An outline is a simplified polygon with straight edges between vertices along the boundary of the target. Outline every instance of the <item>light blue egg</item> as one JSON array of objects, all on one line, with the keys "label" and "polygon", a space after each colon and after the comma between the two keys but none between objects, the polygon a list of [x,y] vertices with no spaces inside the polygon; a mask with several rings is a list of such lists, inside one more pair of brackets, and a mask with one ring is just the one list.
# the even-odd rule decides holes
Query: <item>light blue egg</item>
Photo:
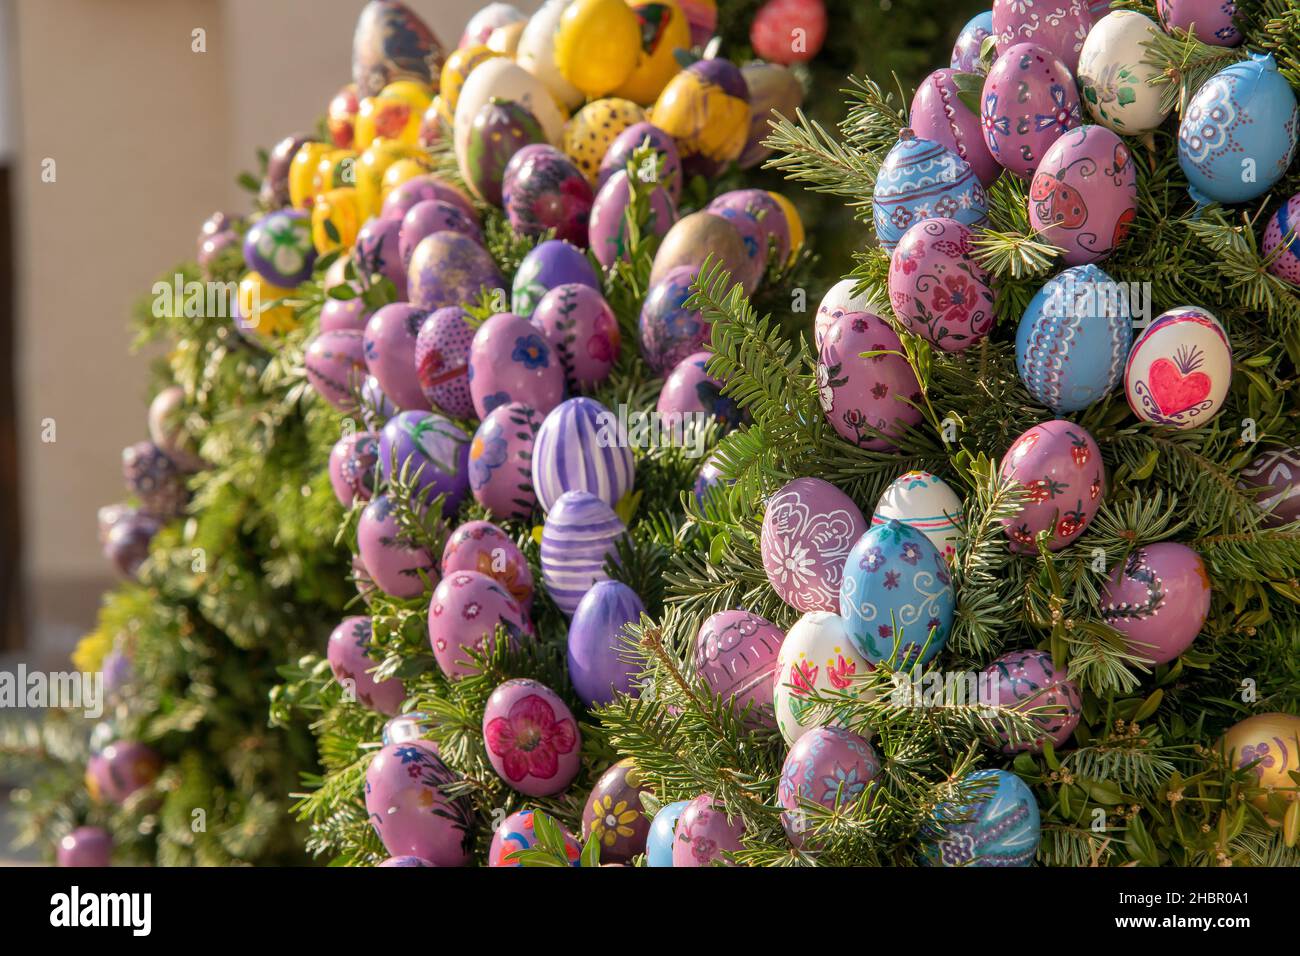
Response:
[{"label": "light blue egg", "polygon": [[938,549],[923,533],[894,519],[868,530],[860,537],[846,559],[840,587],[840,614],[856,649],[873,665],[893,658],[894,666],[901,668],[929,661],[943,648],[951,631],[956,597],[947,564]]},{"label": "light blue egg", "polygon": [[875,228],[880,247],[891,253],[907,229],[920,220],[946,216],[966,225],[984,225],[988,210],[985,190],[969,164],[955,152],[936,142],[918,137],[909,129],[903,129],[897,144],[889,151],[879,170],[872,198]]},{"label": "light blue egg", "polygon": [[1027,785],[1015,774],[1000,769],[973,772],[967,779],[978,788],[978,795],[966,805],[945,804],[935,809],[935,824],[922,833],[922,861],[929,866],[1023,867],[1032,865],[1041,839],[1040,813],[1035,797]]},{"label": "light blue egg", "polygon": [[684,809],[689,805],[690,801],[682,800],[665,805],[661,808],[652,821],[646,844],[648,867],[673,867],[673,842],[676,823]]},{"label": "light blue egg", "polygon": [[1126,284],[1116,282],[1096,265],[1069,267],[1044,284],[1025,309],[1016,337],[1017,367],[1022,380],[1032,397],[1058,414],[1084,409],[1108,395],[1120,382],[1132,341],[1132,322]]},{"label": "light blue egg", "polygon": [[1267,192],[1287,170],[1296,151],[1298,114],[1296,98],[1288,82],[1280,75],[1272,55],[1251,54],[1250,60],[1235,63],[1218,72],[1200,88],[1187,105],[1180,123],[1178,153],[1180,165],[1189,182],[1191,195],[1199,204],[1208,202],[1237,203],[1247,201]]}]

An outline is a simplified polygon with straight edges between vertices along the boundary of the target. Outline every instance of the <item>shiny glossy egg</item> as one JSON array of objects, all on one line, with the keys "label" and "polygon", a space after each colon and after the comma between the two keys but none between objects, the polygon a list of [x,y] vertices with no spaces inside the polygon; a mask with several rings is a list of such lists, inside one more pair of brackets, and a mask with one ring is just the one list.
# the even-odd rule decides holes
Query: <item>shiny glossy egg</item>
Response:
[{"label": "shiny glossy egg", "polygon": [[1019,513],[1003,522],[1012,550],[1023,553],[1036,553],[1038,534],[1047,532],[1047,550],[1059,551],[1080,536],[1096,513],[1105,494],[1106,472],[1096,441],[1084,428],[1069,421],[1053,420],[1034,426],[1019,436],[1002,459],[1000,472],[1003,479],[1019,483],[1027,494]]},{"label": "shiny glossy egg", "polygon": [[875,750],[866,739],[857,734],[839,727],[815,727],[800,737],[790,749],[783,764],[776,798],[784,811],[781,816],[783,826],[794,845],[802,847],[815,824],[807,809],[811,805],[830,811],[854,806],[870,791],[881,772],[881,764]]},{"label": "shiny glossy egg", "polygon": [[822,299],[814,320],[814,347],[820,350],[826,331],[835,320],[850,312],[870,312],[871,297],[869,291],[855,296],[854,290],[858,283],[853,279],[844,279],[832,286]]},{"label": "shiny glossy egg", "polygon": [[515,314],[524,318],[530,318],[543,297],[552,289],[565,284],[583,284],[599,291],[601,285],[596,272],[584,253],[572,244],[560,239],[545,240],[532,249],[520,263],[513,281],[511,307]]},{"label": "shiny glossy egg", "polygon": [[347,249],[355,243],[363,219],[357,189],[353,187],[344,187],[329,190],[316,197],[311,209],[312,239],[317,252],[323,256],[338,249]]},{"label": "shiny glossy egg", "polygon": [[620,694],[639,695],[639,689],[634,681],[642,667],[627,659],[630,653],[624,642],[624,625],[639,622],[645,608],[640,598],[629,586],[619,581],[605,580],[594,583],[574,610],[568,632],[566,645],[569,677],[578,696],[590,706],[602,706],[611,702]]},{"label": "shiny glossy egg", "polygon": [[401,223],[395,220],[372,217],[359,231],[353,253],[354,267],[359,276],[364,276],[372,284],[386,279],[392,283],[398,300],[407,299],[408,271],[401,258],[399,240]]},{"label": "shiny glossy egg", "polygon": [[1049,51],[1063,62],[1071,72],[1076,69],[1085,38],[1094,24],[1087,0],[994,0],[992,10],[992,34],[996,36],[998,50],[1004,51],[1019,43],[1033,43]]},{"label": "shiny glossy egg", "polygon": [[617,417],[597,401],[586,397],[576,397],[562,402],[547,414],[536,437],[532,457],[532,479],[537,498],[544,511],[549,511],[564,492],[587,491],[614,508],[631,488],[634,480],[634,458],[625,436],[620,434]]},{"label": "shiny glossy egg", "polygon": [[982,185],[987,189],[998,177],[1003,169],[989,151],[979,116],[965,105],[959,96],[955,69],[941,69],[930,73],[917,89],[911,104],[909,124],[916,136],[938,143],[954,152],[969,165]]},{"label": "shiny glossy egg", "polygon": [[[902,347],[900,338],[883,319],[870,313],[847,313],[830,325],[825,334],[819,354],[816,376],[821,405],[828,420],[841,437],[863,448],[874,450],[894,449],[898,438],[921,421],[920,386]],[[879,353],[864,358],[864,352]]]},{"label": "shiny glossy egg", "polygon": [[704,794],[693,799],[682,812],[674,829],[673,867],[705,867],[717,864],[732,865],[729,855],[742,849],[741,839],[746,829],[740,816],[731,816],[711,794]]},{"label": "shiny glossy egg", "polygon": [[476,304],[483,293],[502,288],[503,281],[492,256],[471,238],[458,232],[442,231],[428,236],[418,242],[411,255],[408,273],[409,300],[413,306],[430,311],[446,307]]},{"label": "shiny glossy egg", "polygon": [[565,615],[571,615],[592,585],[608,577],[604,569],[606,560],[617,558],[617,543],[627,531],[623,522],[606,503],[594,495],[584,491],[572,491],[561,495],[549,512],[542,530],[541,565],[544,585],[553,602]]},{"label": "shiny glossy egg", "polygon": [[639,23],[640,47],[631,73],[613,92],[614,96],[625,98],[644,106],[652,105],[669,81],[682,69],[678,59],[680,52],[688,51],[692,45],[690,23],[676,0],[629,0],[629,4]]},{"label": "shiny glossy egg", "polygon": [[673,846],[676,824],[683,810],[688,806],[690,801],[680,800],[662,806],[653,819],[647,838],[646,850],[647,866],[660,868],[673,866]]},{"label": "shiny glossy egg", "polygon": [[1030,225],[1048,242],[1065,250],[1062,259],[1069,266],[1105,260],[1125,240],[1137,211],[1136,170],[1131,152],[1115,133],[1102,126],[1086,125],[1065,133],[1049,147],[1032,178],[1028,208]]},{"label": "shiny glossy egg", "polygon": [[883,161],[872,194],[873,219],[880,248],[891,253],[906,230],[919,221],[934,217],[950,218],[971,226],[982,225],[986,222],[988,208],[985,190],[968,163],[955,152],[939,143],[919,137],[906,127]]},{"label": "shiny glossy egg", "polygon": [[636,65],[641,45],[641,23],[625,0],[572,0],[561,16],[554,40],[555,63],[564,78],[589,98],[604,97],[628,79]]},{"label": "shiny glossy egg", "polygon": [[1211,584],[1203,561],[1197,552],[1182,543],[1164,541],[1137,548],[1112,570],[1102,590],[1100,608],[1102,619],[1126,637],[1132,653],[1157,665],[1170,663],[1190,647],[1207,619],[1211,600]]},{"label": "shiny glossy egg", "polygon": [[394,856],[411,855],[425,859],[435,866],[462,866],[470,861],[474,841],[475,819],[473,805],[467,797],[449,798],[444,789],[458,779],[438,756],[437,750],[429,741],[411,741],[387,745],[375,755],[366,770],[364,796],[367,814],[385,848]]},{"label": "shiny glossy egg", "polygon": [[525,518],[531,513],[537,501],[531,478],[531,453],[542,418],[533,409],[517,401],[496,406],[484,416],[471,443],[469,458],[469,475],[471,491],[478,503],[502,518]]},{"label": "shiny glossy egg", "polygon": [[530,112],[546,134],[546,141],[554,145],[562,141],[565,116],[549,91],[537,78],[515,62],[502,57],[495,57],[479,64],[470,74],[461,91],[454,116],[453,135],[456,157],[462,169],[467,167],[465,158],[474,119],[483,107],[494,98],[514,102]]},{"label": "shiny glossy egg", "polygon": [[422,240],[438,232],[447,231],[463,235],[481,245],[483,238],[480,226],[459,207],[443,200],[424,200],[413,205],[401,220],[398,235],[398,248],[400,260],[409,280],[409,268],[415,249]]},{"label": "shiny glossy egg", "polygon": [[888,279],[890,299],[895,315],[907,329],[945,351],[960,351],[982,341],[992,328],[994,320],[994,297],[988,272],[973,255],[973,231],[954,219],[932,218],[917,222],[904,233],[892,255]]},{"label": "shiny glossy egg", "polygon": [[1273,275],[1295,286],[1300,286],[1300,227],[1300,194],[1296,194],[1281,205],[1269,220],[1261,240],[1261,252],[1267,261],[1266,269]]},{"label": "shiny glossy egg", "polygon": [[872,517],[872,527],[895,520],[910,526],[927,537],[950,564],[955,560],[961,537],[960,528],[963,512],[962,501],[949,485],[940,478],[926,471],[909,471],[890,484],[880,498]]},{"label": "shiny glossy egg", "polygon": [[452,515],[468,490],[468,455],[470,439],[461,428],[442,415],[425,411],[404,411],[390,419],[381,430],[379,470],[381,477],[389,482],[404,474],[418,492],[421,500],[430,502],[439,495],[445,496],[443,515]]},{"label": "shiny glossy egg", "polygon": [[982,72],[980,54],[985,39],[993,33],[993,22],[992,11],[988,10],[973,16],[963,27],[955,41],[950,60],[951,68],[958,71],[971,73]]},{"label": "shiny glossy egg", "polygon": [[790,606],[801,611],[838,611],[840,586],[845,559],[868,526],[859,508],[844,492],[822,479],[804,476],[787,483],[766,501],[760,541],[761,555],[767,578],[777,595]]},{"label": "shiny glossy egg", "polygon": [[1185,306],[1161,314],[1142,332],[1134,343],[1124,369],[1125,390],[1132,410],[1140,419],[1178,428],[1192,428],[1205,424],[1218,413],[1226,399],[1232,377],[1232,348],[1222,325],[1212,313],[1199,307]]}]

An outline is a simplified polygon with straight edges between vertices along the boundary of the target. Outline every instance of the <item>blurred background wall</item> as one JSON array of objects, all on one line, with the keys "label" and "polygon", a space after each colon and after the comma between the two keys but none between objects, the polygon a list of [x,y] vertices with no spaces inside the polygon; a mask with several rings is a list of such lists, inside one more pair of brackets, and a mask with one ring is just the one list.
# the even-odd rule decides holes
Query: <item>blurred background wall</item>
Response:
[{"label": "blurred background wall", "polygon": [[[18,496],[25,623],[4,645],[29,662],[58,667],[73,643],[91,627],[100,592],[112,581],[96,540],[96,508],[122,499],[121,447],[145,437],[149,354],[129,354],[131,308],[165,269],[192,254],[198,226],[214,209],[246,210],[247,197],[233,182],[239,170],[255,170],[255,149],[298,129],[311,129],[335,91],[350,80],[351,31],[364,0],[0,0],[0,165],[10,155],[16,274],[13,367],[0,370],[15,383]],[[448,46],[455,46],[465,22],[484,0],[407,0]],[[195,29],[206,30],[206,53],[191,52]],[[54,160],[54,182],[42,182],[42,163]],[[41,440],[48,419],[54,422],[54,442]],[[527,13],[538,0],[515,0]]]}]

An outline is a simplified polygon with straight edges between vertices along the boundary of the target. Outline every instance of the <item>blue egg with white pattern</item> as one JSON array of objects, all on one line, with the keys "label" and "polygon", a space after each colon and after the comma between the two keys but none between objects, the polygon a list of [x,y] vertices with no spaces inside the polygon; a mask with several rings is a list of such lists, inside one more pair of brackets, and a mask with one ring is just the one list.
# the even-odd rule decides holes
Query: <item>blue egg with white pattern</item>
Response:
[{"label": "blue egg with white pattern", "polygon": [[1121,381],[1133,337],[1127,283],[1118,283],[1094,264],[1067,268],[1042,286],[1025,309],[1016,336],[1017,370],[1031,396],[1058,415],[1081,410],[1109,395]]},{"label": "blue egg with white pattern", "polygon": [[907,229],[921,220],[939,217],[950,218],[969,226],[983,225],[987,222],[988,204],[986,192],[970,165],[954,151],[936,142],[916,136],[912,130],[905,128],[881,164],[872,197],[875,230],[881,248],[892,253]]},{"label": "blue egg with white pattern", "polygon": [[673,843],[677,821],[691,801],[681,800],[662,806],[652,821],[646,843],[647,865],[651,867],[673,867]]},{"label": "blue egg with white pattern", "polygon": [[624,427],[620,428],[618,417],[592,398],[578,397],[562,402],[548,413],[537,433],[532,452],[532,479],[536,496],[544,511],[548,512],[561,495],[570,491],[588,491],[612,507],[631,489],[634,478],[634,460]]},{"label": "blue egg with white pattern", "polygon": [[963,72],[985,72],[981,67],[980,53],[984,40],[993,34],[993,15],[991,10],[987,10],[972,17],[961,30],[956,40],[951,54],[950,63],[951,68]]},{"label": "blue egg with white pattern", "polygon": [[869,529],[859,538],[846,559],[840,586],[840,613],[854,647],[873,665],[888,661],[897,669],[906,669],[933,659],[946,643],[952,627],[956,598],[948,565],[938,548],[921,532],[894,519]]},{"label": "blue egg with white pattern", "polygon": [[933,821],[921,833],[922,861],[926,866],[949,867],[1027,867],[1033,864],[1041,838],[1040,810],[1029,787],[1015,774],[1002,770],[983,770],[969,774],[964,780],[971,785],[972,798],[968,802],[943,804],[936,808]]}]

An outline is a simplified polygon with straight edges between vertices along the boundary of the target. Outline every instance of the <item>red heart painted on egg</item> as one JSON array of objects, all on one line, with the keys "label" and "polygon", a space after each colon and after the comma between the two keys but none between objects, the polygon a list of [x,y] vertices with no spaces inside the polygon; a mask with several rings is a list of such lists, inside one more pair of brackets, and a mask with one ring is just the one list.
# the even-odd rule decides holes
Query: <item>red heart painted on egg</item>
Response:
[{"label": "red heart painted on egg", "polygon": [[1151,393],[1163,415],[1172,416],[1189,408],[1204,400],[1209,394],[1212,384],[1211,378],[1206,374],[1198,371],[1183,375],[1174,362],[1167,358],[1159,358],[1151,363],[1149,373]]}]

